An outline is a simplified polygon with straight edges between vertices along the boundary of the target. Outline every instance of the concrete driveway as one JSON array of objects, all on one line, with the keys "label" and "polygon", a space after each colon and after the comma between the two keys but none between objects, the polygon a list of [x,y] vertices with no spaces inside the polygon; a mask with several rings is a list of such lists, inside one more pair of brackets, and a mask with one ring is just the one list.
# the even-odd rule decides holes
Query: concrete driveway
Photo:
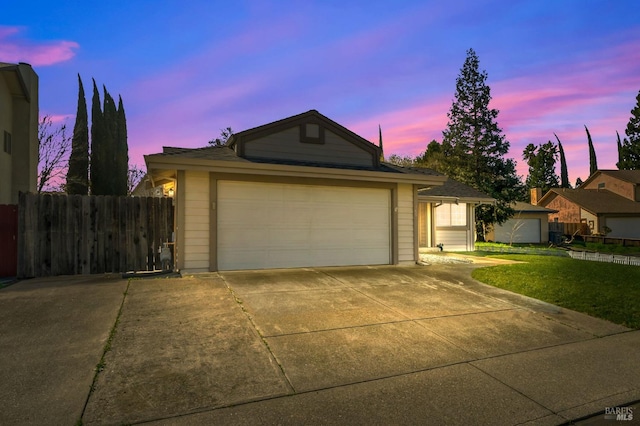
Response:
[{"label": "concrete driveway", "polygon": [[[212,273],[176,279],[116,281],[96,287],[77,283],[75,302],[44,312],[41,323],[6,326],[16,300],[26,310],[44,296],[63,299],[69,290],[63,284],[36,285],[26,281],[0,291],[0,330],[10,336],[22,329],[0,361],[0,382],[24,388],[14,393],[9,411],[0,410],[0,423],[73,423],[81,417],[84,425],[150,422],[156,424],[415,424],[560,424],[640,399],[640,332],[487,286],[469,278],[473,265],[433,265],[420,267],[358,267]],[[93,329],[80,331],[74,343],[50,333],[76,321],[83,316]],[[112,326],[116,330],[93,383],[93,368],[99,363]],[[29,374],[29,364],[50,369],[43,379],[40,369]],[[82,306],[98,298],[105,303],[87,309]],[[0,389],[2,401],[11,395],[6,386]],[[84,341],[83,359],[73,358]],[[26,364],[18,376],[13,369]],[[60,365],[76,365],[74,372]],[[40,336],[42,326],[50,337]]]}]

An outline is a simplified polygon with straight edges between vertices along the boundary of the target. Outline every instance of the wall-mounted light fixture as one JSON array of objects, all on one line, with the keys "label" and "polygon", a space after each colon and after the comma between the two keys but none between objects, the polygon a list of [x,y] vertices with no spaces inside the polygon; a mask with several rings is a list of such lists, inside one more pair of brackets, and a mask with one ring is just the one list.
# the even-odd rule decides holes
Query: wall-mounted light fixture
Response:
[{"label": "wall-mounted light fixture", "polygon": [[171,188],[168,191],[168,195],[169,197],[173,197],[174,195],[174,190],[175,189]]}]

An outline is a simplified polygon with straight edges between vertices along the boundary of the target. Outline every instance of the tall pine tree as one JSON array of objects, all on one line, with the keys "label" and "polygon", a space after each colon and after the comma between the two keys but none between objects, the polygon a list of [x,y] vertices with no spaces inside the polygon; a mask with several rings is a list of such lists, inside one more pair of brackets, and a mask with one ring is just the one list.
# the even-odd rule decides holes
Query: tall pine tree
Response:
[{"label": "tall pine tree", "polygon": [[594,174],[597,170],[598,169],[596,155],[591,136],[589,131],[586,125],[585,124],[585,128],[587,135],[588,139],[589,155],[590,172],[590,176]]},{"label": "tall pine tree", "polygon": [[515,213],[510,204],[523,196],[523,186],[516,172],[514,160],[504,158],[509,149],[509,144],[497,123],[498,109],[488,108],[491,100],[490,87],[486,84],[487,72],[479,70],[479,60],[474,50],[469,48],[466,59],[456,80],[455,98],[447,115],[449,120],[443,134],[443,151],[445,159],[444,170],[448,176],[473,187],[489,195],[497,200],[497,205],[481,205],[476,210],[476,219],[478,235],[482,239],[493,223],[502,223]]},{"label": "tall pine tree", "polygon": [[69,159],[69,164],[67,173],[66,192],[72,195],[87,195],[89,187],[88,173],[89,165],[89,143],[88,120],[87,108],[84,89],[80,75],[78,73],[78,80],[79,86],[77,108],[76,119],[73,132],[72,141],[72,150]]},{"label": "tall pine tree", "polygon": [[565,154],[562,145],[558,137],[554,132],[554,135],[558,142],[558,149],[560,156],[560,164],[561,168],[560,181],[560,188],[569,188],[571,187],[569,182],[568,171]]},{"label": "tall pine tree", "polygon": [[631,111],[631,116],[625,130],[626,137],[624,139],[621,150],[621,158],[618,165],[619,169],[635,170],[640,169],[640,92],[639,90],[636,100],[636,104]]}]

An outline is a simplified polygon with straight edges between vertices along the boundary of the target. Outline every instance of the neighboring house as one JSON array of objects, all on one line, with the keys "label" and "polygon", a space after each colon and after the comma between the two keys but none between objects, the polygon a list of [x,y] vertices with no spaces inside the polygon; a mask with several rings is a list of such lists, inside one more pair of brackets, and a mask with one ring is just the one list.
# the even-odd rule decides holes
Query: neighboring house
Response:
[{"label": "neighboring house", "polygon": [[549,214],[557,213],[557,211],[540,206],[524,202],[516,202],[513,206],[515,215],[502,224],[495,224],[493,228],[487,235],[487,241],[492,241],[506,243],[549,243]]},{"label": "neighboring house", "polygon": [[440,246],[446,251],[473,251],[475,247],[475,207],[480,204],[493,204],[496,200],[473,188],[449,178],[443,185],[424,189],[418,192],[419,247],[431,248]]},{"label": "neighboring house", "polygon": [[558,211],[549,215],[549,220],[566,223],[585,223],[593,234],[605,234],[610,237],[619,238],[640,238],[640,170],[598,170],[577,189],[570,189],[560,188],[552,189],[540,199],[538,205]]},{"label": "neighboring house", "polygon": [[0,63],[0,145],[0,204],[17,204],[19,192],[35,192],[37,187],[38,150],[39,146],[38,137],[38,77],[30,65],[22,63],[18,64]]},{"label": "neighboring house", "polygon": [[175,183],[176,229],[176,259],[179,270],[204,271],[350,265],[412,264],[419,260],[418,227],[418,190],[443,184],[447,177],[430,170],[413,171],[380,162],[382,149],[312,109],[308,112],[234,134],[225,146],[194,149],[167,148],[161,153],[145,156],[150,187]]}]

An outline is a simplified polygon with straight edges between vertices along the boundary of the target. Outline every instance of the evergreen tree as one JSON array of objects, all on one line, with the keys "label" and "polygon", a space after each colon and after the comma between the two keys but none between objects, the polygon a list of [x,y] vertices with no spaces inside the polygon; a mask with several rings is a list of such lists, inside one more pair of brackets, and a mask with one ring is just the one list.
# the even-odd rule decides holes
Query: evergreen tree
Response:
[{"label": "evergreen tree", "polygon": [[569,182],[568,171],[565,154],[561,143],[557,135],[554,132],[554,135],[558,142],[558,148],[560,156],[561,173],[560,178],[560,188],[569,188],[571,187]]},{"label": "evergreen tree", "polygon": [[128,153],[127,128],[126,123],[126,117],[121,96],[119,96],[117,115],[117,162],[118,170],[116,171],[117,179],[116,191],[115,195],[127,195],[129,191],[128,188],[128,177],[129,173],[128,160],[129,162]]},{"label": "evergreen tree", "polygon": [[126,190],[124,194],[118,194],[116,190],[118,179],[117,175],[118,167],[117,142],[118,127],[116,106],[114,100],[103,84],[103,111],[105,135],[104,152],[105,158],[107,159],[105,181],[105,190],[104,195],[126,195]]},{"label": "evergreen tree", "polygon": [[635,170],[640,169],[640,92],[639,90],[636,100],[636,104],[631,111],[631,116],[625,130],[626,137],[624,139],[621,150],[621,158],[618,165],[619,169]]},{"label": "evergreen tree", "polygon": [[88,119],[87,108],[84,89],[80,75],[78,73],[78,79],[79,87],[76,118],[72,139],[72,146],[66,180],[66,192],[70,194],[87,195],[89,188],[89,179],[88,175],[89,167],[89,142]]},{"label": "evergreen tree", "polygon": [[432,169],[436,171],[443,172],[445,162],[442,144],[435,140],[432,140],[428,145],[424,153],[416,157],[415,162],[416,166],[424,167]]},{"label": "evergreen tree", "polygon": [[479,60],[474,50],[470,48],[467,52],[467,57],[456,80],[455,98],[447,115],[449,120],[443,134],[444,171],[450,177],[484,192],[497,200],[497,205],[481,205],[476,210],[476,220],[479,237],[483,239],[486,232],[494,222],[502,223],[515,213],[510,204],[523,197],[523,186],[516,172],[514,160],[504,158],[508,151],[510,145],[497,124],[498,109],[488,108],[491,99],[490,90],[486,83],[487,77],[486,71],[479,72]]},{"label": "evergreen tree", "polygon": [[617,142],[618,161],[615,165],[619,168],[617,169],[623,169],[622,165],[623,163],[623,150],[621,141],[619,133],[616,130]]},{"label": "evergreen tree", "polygon": [[598,169],[597,164],[596,154],[594,148],[591,136],[589,131],[586,125],[585,124],[585,129],[587,134],[588,140],[589,153],[590,169],[590,176],[594,174],[597,170]]},{"label": "evergreen tree", "polygon": [[551,189],[559,186],[559,179],[555,172],[555,165],[557,157],[557,148],[550,140],[548,142],[537,147],[531,143],[523,150],[523,158],[529,166],[529,172],[525,183],[528,188],[541,188],[543,195]]},{"label": "evergreen tree", "polygon": [[90,170],[91,192],[94,195],[104,195],[108,194],[108,182],[107,180],[109,161],[107,157],[106,147],[107,141],[104,118],[100,103],[100,97],[94,78],[93,83],[93,87],[91,127],[91,155]]}]

